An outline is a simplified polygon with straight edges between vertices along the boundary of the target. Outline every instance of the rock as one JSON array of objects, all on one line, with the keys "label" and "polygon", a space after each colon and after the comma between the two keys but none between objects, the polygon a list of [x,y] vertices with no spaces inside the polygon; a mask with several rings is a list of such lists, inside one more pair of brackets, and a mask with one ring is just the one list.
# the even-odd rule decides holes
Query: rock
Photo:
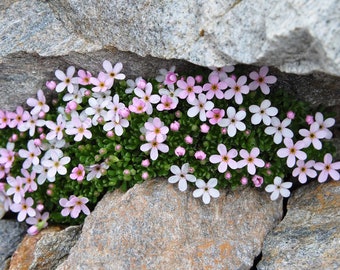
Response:
[{"label": "rock", "polygon": [[201,200],[193,198],[191,193],[183,193],[165,180],[152,180],[135,186],[124,194],[118,191],[106,194],[102,200],[98,203],[94,211],[86,218],[79,241],[72,249],[68,259],[61,265],[57,269],[178,269],[249,269],[253,264],[254,258],[260,253],[263,240],[266,234],[280,221],[282,213],[282,202],[270,202],[268,195],[251,188],[240,188],[235,191],[224,192],[221,197],[215,200],[209,205],[204,205]]},{"label": "rock", "polygon": [[71,248],[77,241],[80,233],[80,226],[72,226],[65,229],[55,226],[51,226],[43,230],[38,235],[32,236],[26,235],[12,257],[9,270],[20,270],[24,269],[37,270],[47,270],[56,269],[57,266],[65,260],[68,255]]},{"label": "rock", "polygon": [[258,270],[281,269],[299,270],[302,269],[340,269],[340,259],[338,252],[340,245],[340,216],[339,212],[340,202],[340,182],[333,181],[323,184],[315,182],[302,187],[295,191],[288,202],[288,211],[282,222],[266,237],[262,251],[263,253],[262,259],[257,266]]},{"label": "rock", "polygon": [[26,233],[27,228],[26,225],[13,220],[0,220],[0,268],[1,270],[6,269],[6,260],[11,257],[13,252],[16,250],[17,246],[23,238]]},{"label": "rock", "polygon": [[182,59],[203,66],[219,66],[238,63],[260,65],[264,64],[278,67],[282,71],[301,74],[317,71],[335,75],[340,75],[340,49],[336,44],[340,44],[340,23],[338,15],[340,11],[340,3],[336,0],[324,2],[314,0],[306,2],[302,0],[276,1],[253,0],[249,1],[232,0],[224,1],[204,1],[200,0],[182,1],[128,1],[120,0],[110,1],[106,0],[96,1],[66,0],[43,1],[33,0],[22,0],[20,1],[4,1],[0,6],[0,32],[2,39],[0,46],[0,56],[4,57],[19,52],[36,53],[42,56],[54,56],[67,55],[73,52],[85,54],[110,47],[114,47],[121,51],[130,51],[142,56],[152,56],[165,59]]}]

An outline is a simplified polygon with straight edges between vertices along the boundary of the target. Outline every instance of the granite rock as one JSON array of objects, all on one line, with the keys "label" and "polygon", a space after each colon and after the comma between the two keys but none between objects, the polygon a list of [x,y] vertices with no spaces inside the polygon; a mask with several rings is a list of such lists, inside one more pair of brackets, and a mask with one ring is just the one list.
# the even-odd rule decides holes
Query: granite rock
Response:
[{"label": "granite rock", "polygon": [[9,270],[20,270],[24,269],[37,270],[53,270],[66,259],[72,246],[75,244],[78,239],[81,230],[81,226],[70,226],[65,229],[55,226],[51,226],[43,230],[38,234],[34,236],[26,235],[25,237],[13,255],[10,264]]},{"label": "granite rock", "polygon": [[24,237],[26,233],[27,227],[26,225],[13,220],[7,220],[3,219],[5,220],[0,220],[0,268],[1,270],[6,269],[6,260],[11,257],[13,253]]},{"label": "granite rock", "polygon": [[288,210],[286,215],[280,224],[266,237],[262,251],[263,253],[262,259],[257,266],[257,270],[286,269],[294,270],[311,269],[340,269],[340,257],[338,253],[340,246],[340,214],[339,210],[340,206],[340,182],[333,181],[323,184],[315,182],[302,187],[295,191],[288,202]]},{"label": "granite rock", "polygon": [[265,235],[280,221],[282,213],[282,201],[271,202],[267,195],[252,188],[241,188],[234,191],[223,192],[220,198],[216,199],[209,205],[204,205],[201,200],[193,198],[191,192],[183,193],[164,179],[143,182],[135,186],[124,194],[118,191],[108,194],[100,201],[91,215],[86,218],[80,239],[72,249],[67,260],[56,269],[69,269],[249,269],[253,264],[254,258],[261,252],[261,248]]}]

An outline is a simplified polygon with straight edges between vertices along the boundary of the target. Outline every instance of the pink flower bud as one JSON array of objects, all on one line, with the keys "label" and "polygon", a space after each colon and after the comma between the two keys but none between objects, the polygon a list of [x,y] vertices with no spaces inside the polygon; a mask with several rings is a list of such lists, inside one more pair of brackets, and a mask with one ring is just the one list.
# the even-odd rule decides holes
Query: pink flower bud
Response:
[{"label": "pink flower bud", "polygon": [[18,135],[17,134],[13,134],[10,139],[11,139],[12,142],[16,142],[18,139]]},{"label": "pink flower bud", "polygon": [[147,172],[143,172],[142,174],[142,178],[143,180],[147,180],[149,178],[149,174]]},{"label": "pink flower bud", "polygon": [[263,183],[263,177],[262,177],[258,175],[254,175],[252,179],[253,183],[254,183],[255,187],[261,187],[261,186]]},{"label": "pink flower bud", "polygon": [[47,189],[46,194],[50,196],[52,196],[53,192],[51,189]]},{"label": "pink flower bud", "polygon": [[40,119],[41,117],[41,119],[45,118],[46,113],[42,111],[40,111],[38,115]]},{"label": "pink flower bud", "polygon": [[115,150],[118,151],[120,151],[122,149],[122,145],[118,144],[115,146]]},{"label": "pink flower bud", "polygon": [[40,212],[42,212],[44,209],[44,205],[40,203],[38,205],[37,203],[36,209]]},{"label": "pink flower bud", "polygon": [[65,109],[65,113],[70,114],[71,112],[70,108],[66,107]]},{"label": "pink flower bud", "polygon": [[306,123],[310,125],[314,122],[314,119],[312,115],[307,115],[305,119]]},{"label": "pink flower bud", "polygon": [[242,177],[240,181],[242,185],[247,185],[248,181],[249,180],[245,177]]},{"label": "pink flower bud", "polygon": [[196,159],[200,160],[204,160],[206,158],[206,154],[202,151],[200,150],[198,151],[194,154],[194,155]]},{"label": "pink flower bud", "polygon": [[269,162],[268,161],[265,165],[265,168],[270,168],[271,167],[271,163]]},{"label": "pink flower bud", "polygon": [[210,127],[206,124],[205,123],[201,125],[200,128],[201,132],[204,133],[208,133],[210,129]]},{"label": "pink flower bud", "polygon": [[174,121],[174,122],[170,124],[170,130],[174,131],[178,131],[180,127],[180,123],[178,121]]},{"label": "pink flower bud", "polygon": [[145,89],[147,82],[142,78],[140,78],[137,82],[137,87],[143,90],[144,89]]},{"label": "pink flower bud", "polygon": [[194,174],[195,170],[193,167],[189,167],[188,172],[192,174],[193,172]]},{"label": "pink flower bud", "polygon": [[178,118],[180,118],[182,116],[182,112],[178,110],[178,111],[175,112],[175,116]]},{"label": "pink flower bud", "polygon": [[40,139],[34,139],[34,145],[37,146],[41,146],[42,143]]},{"label": "pink flower bud", "polygon": [[177,75],[173,72],[169,71],[166,75],[164,82],[164,83],[168,85],[173,84],[177,81]]},{"label": "pink flower bud", "polygon": [[180,157],[178,156],[184,156],[186,152],[186,151],[183,147],[179,146],[175,149],[175,152],[176,156]]},{"label": "pink flower bud", "polygon": [[42,127],[38,127],[37,130],[39,134],[42,134],[44,130],[43,129]]},{"label": "pink flower bud", "polygon": [[130,170],[126,169],[124,169],[123,174],[126,175],[130,175]]},{"label": "pink flower bud", "polygon": [[223,128],[222,127],[221,132],[223,135],[227,134],[227,128]]},{"label": "pink flower bud", "polygon": [[149,159],[146,159],[142,161],[141,165],[144,167],[148,167],[150,164],[150,163]]},{"label": "pink flower bud", "polygon": [[84,96],[88,97],[91,96],[91,91],[90,90],[86,90],[84,93]]},{"label": "pink flower bud", "polygon": [[120,110],[119,109],[119,113],[118,111],[119,115],[123,117],[123,118],[127,118],[130,114],[130,110],[129,109],[125,107],[126,108],[124,108]]},{"label": "pink flower bud", "polygon": [[50,90],[54,90],[56,87],[56,82],[54,81],[47,81],[46,83],[46,87]]},{"label": "pink flower bud", "polygon": [[105,122],[104,121],[103,117],[98,117],[97,122],[101,124]]},{"label": "pink flower bud", "polygon": [[27,231],[28,234],[32,236],[37,235],[39,232],[39,230],[37,226],[36,225],[32,225]]},{"label": "pink flower bud", "polygon": [[110,138],[114,137],[114,132],[111,130],[107,132],[106,135],[109,139]]},{"label": "pink flower bud", "polygon": [[227,180],[231,179],[232,176],[230,172],[226,172],[225,175],[225,179],[227,179]]},{"label": "pink flower bud", "polygon": [[203,79],[204,78],[200,75],[196,75],[198,76],[195,76],[195,79],[197,83],[201,83]]},{"label": "pink flower bud", "polygon": [[231,78],[236,81],[237,78],[235,74],[231,74],[233,75],[230,75],[230,79]]},{"label": "pink flower bud", "polygon": [[76,110],[76,109],[78,105],[75,101],[71,100],[73,101],[69,101],[67,104],[67,106],[71,111]]},{"label": "pink flower bud", "polygon": [[288,111],[287,114],[287,118],[292,120],[293,119],[295,118],[295,113],[292,111]]},{"label": "pink flower bud", "polygon": [[43,140],[46,138],[46,134],[43,133],[39,135],[39,137],[42,141]]},{"label": "pink flower bud", "polygon": [[184,141],[188,144],[192,144],[193,142],[193,138],[191,136],[187,135],[184,140],[186,140]]}]

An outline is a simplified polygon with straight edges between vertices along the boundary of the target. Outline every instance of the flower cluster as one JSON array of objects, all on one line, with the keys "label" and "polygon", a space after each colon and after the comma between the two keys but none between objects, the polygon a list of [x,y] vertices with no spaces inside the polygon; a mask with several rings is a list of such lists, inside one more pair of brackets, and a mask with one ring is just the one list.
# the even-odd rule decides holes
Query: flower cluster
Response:
[{"label": "flower cluster", "polygon": [[54,73],[58,81],[48,81],[45,86],[57,96],[47,104],[44,91],[38,90],[36,98],[27,99],[28,110],[20,106],[13,112],[0,110],[0,216],[9,211],[16,212],[18,221],[25,221],[30,225],[29,234],[35,234],[47,226],[47,221],[64,223],[80,223],[106,192],[118,188],[126,190],[136,184],[151,178],[166,177],[169,183],[176,184],[181,192],[189,191],[189,184],[195,187],[192,195],[196,198],[202,198],[203,204],[209,204],[212,198],[219,198],[221,188],[234,188],[240,185],[252,185],[257,188],[264,187],[271,195],[272,200],[290,195],[291,182],[282,182],[290,174],[303,184],[313,177],[324,183],[329,178],[339,180],[340,162],[333,162],[332,154],[335,150],[330,141],[335,120],[310,107],[301,101],[293,100],[286,91],[269,89],[276,81],[276,77],[268,74],[269,70],[266,66],[246,76],[235,71],[233,66],[203,70],[197,75],[179,75],[174,67],[160,70],[160,75],[153,79],[138,78],[125,80],[121,62],[114,65],[104,60],[103,70],[96,76],[85,70],[76,71],[71,65],[65,72],[58,70]]}]

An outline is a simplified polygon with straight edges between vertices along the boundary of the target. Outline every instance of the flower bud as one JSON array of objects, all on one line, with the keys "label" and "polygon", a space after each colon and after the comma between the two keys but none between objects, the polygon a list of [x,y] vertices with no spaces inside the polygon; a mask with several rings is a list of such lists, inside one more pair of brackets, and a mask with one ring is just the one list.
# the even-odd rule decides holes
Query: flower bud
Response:
[{"label": "flower bud", "polygon": [[206,158],[206,154],[202,151],[200,150],[198,151],[194,154],[194,155],[196,159],[200,160],[204,160]]},{"label": "flower bud", "polygon": [[186,140],[184,141],[188,144],[192,144],[193,142],[193,138],[191,136],[187,135],[184,140]]},{"label": "flower bud", "polygon": [[210,127],[206,124],[205,123],[200,126],[200,131],[203,133],[208,133],[210,129]]},{"label": "flower bud", "polygon": [[245,177],[242,177],[240,181],[242,185],[247,185],[248,181],[249,180]]},{"label": "flower bud", "polygon": [[186,152],[186,151],[183,147],[179,146],[175,149],[175,152],[176,156],[180,157],[178,156],[184,156]]},{"label": "flower bud", "polygon": [[255,187],[261,187],[261,186],[263,182],[263,177],[262,177],[258,175],[254,175],[252,179],[253,183],[254,183]]},{"label": "flower bud", "polygon": [[174,131],[178,131],[180,127],[180,123],[178,121],[174,121],[174,122],[170,124],[170,130]]},{"label": "flower bud", "polygon": [[56,87],[56,82],[54,81],[47,81],[45,85],[46,85],[46,87],[50,90],[54,90]]}]

